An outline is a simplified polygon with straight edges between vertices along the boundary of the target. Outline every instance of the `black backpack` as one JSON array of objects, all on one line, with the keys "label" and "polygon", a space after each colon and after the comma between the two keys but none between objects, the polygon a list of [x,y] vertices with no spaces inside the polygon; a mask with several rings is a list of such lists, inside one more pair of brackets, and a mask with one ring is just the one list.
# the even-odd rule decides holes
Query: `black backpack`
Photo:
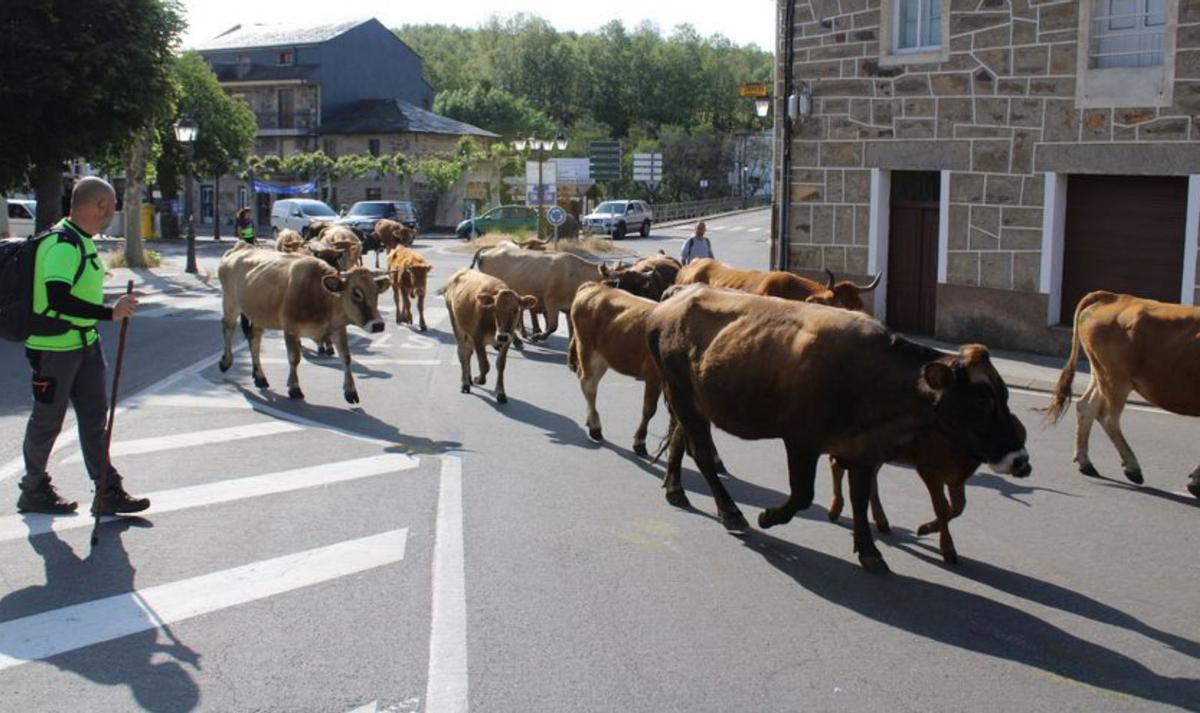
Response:
[{"label": "black backpack", "polygon": [[73,283],[78,281],[85,267],[82,242],[69,230],[54,228],[26,238],[13,238],[0,240],[0,338],[11,341],[23,342],[33,334],[58,334],[73,326],[65,321],[35,314],[33,310],[33,289],[36,253],[43,240],[53,235],[58,235],[59,239],[78,247],[81,253],[80,265],[73,279]]}]

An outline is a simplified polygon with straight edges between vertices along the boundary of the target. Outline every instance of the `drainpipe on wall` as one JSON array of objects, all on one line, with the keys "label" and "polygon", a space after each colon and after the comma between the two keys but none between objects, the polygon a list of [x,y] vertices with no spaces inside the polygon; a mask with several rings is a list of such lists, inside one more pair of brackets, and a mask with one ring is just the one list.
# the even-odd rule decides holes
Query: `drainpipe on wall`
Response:
[{"label": "drainpipe on wall", "polygon": [[784,57],[782,90],[776,98],[776,121],[781,124],[780,139],[781,145],[780,176],[776,186],[776,193],[778,201],[776,241],[777,246],[773,269],[786,270],[789,263],[790,221],[790,179],[792,119],[788,114],[789,98],[793,87],[795,0],[786,0],[786,8],[784,15],[783,41],[784,45],[783,52]]}]

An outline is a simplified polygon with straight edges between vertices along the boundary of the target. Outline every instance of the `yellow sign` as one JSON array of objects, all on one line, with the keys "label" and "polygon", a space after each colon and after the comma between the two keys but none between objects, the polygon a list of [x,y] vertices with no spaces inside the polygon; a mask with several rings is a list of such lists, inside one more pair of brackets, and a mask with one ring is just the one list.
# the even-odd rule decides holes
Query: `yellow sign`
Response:
[{"label": "yellow sign", "polygon": [[481,182],[471,181],[467,183],[466,197],[469,200],[486,200],[488,197],[488,190],[489,186],[487,182]]},{"label": "yellow sign", "polygon": [[770,85],[766,83],[748,83],[739,86],[739,96],[743,98],[765,98],[771,96]]}]

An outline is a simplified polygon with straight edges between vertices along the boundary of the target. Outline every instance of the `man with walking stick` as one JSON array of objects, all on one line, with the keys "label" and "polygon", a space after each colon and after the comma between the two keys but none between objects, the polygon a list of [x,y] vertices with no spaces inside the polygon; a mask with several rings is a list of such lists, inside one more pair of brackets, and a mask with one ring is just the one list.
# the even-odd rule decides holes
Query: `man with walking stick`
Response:
[{"label": "man with walking stick", "polygon": [[103,306],[104,264],[98,256],[91,236],[105,229],[112,220],[116,199],[113,187],[100,178],[88,177],[77,181],[72,192],[70,212],[37,247],[34,271],[33,310],[36,317],[34,334],[25,341],[26,353],[32,369],[33,410],[28,423],[23,448],[26,473],[20,483],[19,512],[62,514],[75,512],[77,503],[62,498],[56,491],[47,472],[48,460],[70,401],[75,410],[84,462],[97,490],[93,505],[93,516],[141,512],[150,506],[149,499],[132,497],[123,489],[121,474],[109,463],[106,437],[107,397],[105,391],[106,366],[95,325],[98,320],[128,320],[138,304],[132,293],[120,297],[111,308]]}]

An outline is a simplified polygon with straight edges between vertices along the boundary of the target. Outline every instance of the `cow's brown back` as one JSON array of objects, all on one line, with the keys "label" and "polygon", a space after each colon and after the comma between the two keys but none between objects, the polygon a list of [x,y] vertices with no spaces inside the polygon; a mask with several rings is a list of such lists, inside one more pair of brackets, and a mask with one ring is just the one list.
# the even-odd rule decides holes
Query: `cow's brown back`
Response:
[{"label": "cow's brown back", "polygon": [[589,359],[592,353],[599,353],[610,368],[628,376],[657,379],[657,369],[650,354],[646,337],[646,319],[657,303],[622,290],[597,283],[587,283],[578,290],[570,312],[573,331],[570,356],[576,361]]},{"label": "cow's brown back", "polygon": [[227,315],[233,309],[245,315],[250,322],[265,329],[280,330],[315,339],[323,337],[331,328],[345,326],[346,320],[341,310],[336,308],[336,298],[322,287],[321,279],[329,275],[337,276],[337,272],[319,259],[305,255],[257,249],[249,244],[239,244],[223,256],[218,273],[222,286]]},{"label": "cow's brown back", "polygon": [[711,258],[702,258],[682,267],[677,275],[675,283],[682,285],[701,283],[716,287],[752,292],[764,277],[764,273],[760,271],[738,269]]},{"label": "cow's brown back", "polygon": [[397,246],[388,253],[388,271],[394,285],[398,285],[400,289],[410,294],[416,290],[426,290],[428,273],[432,270],[432,265],[418,251],[402,246]]}]

